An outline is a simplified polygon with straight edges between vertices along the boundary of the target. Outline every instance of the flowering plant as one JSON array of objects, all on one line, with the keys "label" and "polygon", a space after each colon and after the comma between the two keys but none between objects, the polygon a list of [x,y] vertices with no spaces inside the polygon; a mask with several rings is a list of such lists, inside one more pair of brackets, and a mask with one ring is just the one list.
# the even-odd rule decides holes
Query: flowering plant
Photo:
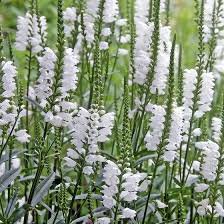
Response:
[{"label": "flowering plant", "polygon": [[[194,40],[197,44],[195,61],[192,67],[185,67],[184,63],[185,51],[173,25],[174,19],[172,15],[175,1],[167,0],[97,0],[75,1],[58,0],[54,3],[57,8],[57,25],[50,23],[39,8],[39,0],[30,0],[25,14],[18,17],[16,29],[10,30],[2,24],[0,28],[0,216],[0,223],[15,224],[44,223],[51,224],[87,223],[105,224],[116,223],[196,223],[222,223],[224,218],[224,115],[223,72],[224,49],[223,45],[224,5],[223,0],[194,0],[195,33]],[[51,40],[49,32],[57,37],[55,42]]]}]

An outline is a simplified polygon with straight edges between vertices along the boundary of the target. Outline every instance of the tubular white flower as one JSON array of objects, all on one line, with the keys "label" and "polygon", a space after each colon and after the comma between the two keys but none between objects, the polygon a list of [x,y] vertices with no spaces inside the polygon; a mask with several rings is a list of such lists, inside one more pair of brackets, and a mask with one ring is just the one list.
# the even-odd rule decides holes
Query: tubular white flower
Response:
[{"label": "tubular white flower", "polygon": [[142,176],[140,173],[133,174],[132,172],[126,172],[122,177],[123,182],[122,185],[123,190],[120,195],[120,196],[123,201],[130,202],[137,200],[137,193],[138,193],[140,189],[139,190],[139,185],[140,181],[142,181],[145,177],[144,173]]},{"label": "tubular white flower", "polygon": [[199,201],[199,205],[197,209],[197,213],[201,216],[207,215],[206,214],[210,209],[211,206],[209,204],[209,199],[205,199],[203,200],[200,202]]},{"label": "tubular white flower", "polygon": [[49,48],[45,48],[44,53],[43,51],[43,56],[38,58],[40,69],[39,67],[40,74],[39,79],[38,77],[37,83],[34,88],[35,88],[35,93],[38,99],[41,101],[48,99],[52,94],[52,88],[54,73],[55,61],[56,63],[57,58],[54,52]]},{"label": "tubular white flower", "polygon": [[95,33],[94,28],[94,24],[98,10],[99,2],[99,0],[87,0],[86,3],[86,9],[84,17],[84,23],[85,27],[86,39],[89,43],[92,43],[94,40],[94,35]]},{"label": "tubular white flower", "polygon": [[200,184],[196,184],[195,189],[194,187],[195,191],[196,192],[203,192],[209,188],[209,185],[207,184],[202,183]]},{"label": "tubular white flower", "polygon": [[119,13],[118,3],[117,0],[106,0],[104,4],[103,21],[105,23],[112,23],[116,21],[118,17]]},{"label": "tubular white flower", "polygon": [[213,73],[209,72],[211,73],[204,73],[202,77],[202,84],[200,92],[198,105],[198,109],[195,114],[195,117],[199,118],[201,117],[207,112],[211,110],[211,105],[213,100],[214,88],[215,84],[214,81],[215,81]]},{"label": "tubular white flower", "polygon": [[151,93],[160,95],[164,95],[165,93],[166,85],[169,71],[169,67],[171,44],[170,38],[171,30],[169,26],[161,26],[160,29],[160,38],[159,47],[157,64],[155,70],[154,78],[152,84],[150,88]]},{"label": "tubular white flower", "polygon": [[6,125],[8,124],[12,124],[14,122],[17,112],[16,113],[16,108],[10,100],[6,99],[4,100],[0,103],[0,126]]},{"label": "tubular white flower", "polygon": [[220,140],[221,132],[222,124],[222,120],[219,118],[213,117],[212,120],[211,128],[212,130],[212,137],[214,140],[214,141],[218,143]]},{"label": "tubular white flower", "polygon": [[77,87],[77,82],[78,78],[77,74],[79,71],[77,65],[79,62],[79,57],[77,53],[77,52],[70,48],[67,48],[65,51],[64,62],[64,66],[62,78],[62,85],[61,89],[62,95],[63,98],[67,96],[68,96],[70,91],[75,91]]},{"label": "tubular white flower", "polygon": [[186,134],[188,132],[189,126],[189,121],[191,117],[192,111],[193,102],[194,92],[195,88],[196,90],[197,75],[197,71],[194,69],[187,69],[184,71],[183,78],[183,84],[184,82],[183,89],[183,101],[184,119],[184,125],[183,130]]},{"label": "tubular white flower", "polygon": [[41,51],[42,49],[43,41],[45,40],[46,34],[47,25],[46,22],[46,18],[42,16],[42,17],[39,18],[39,22],[36,14],[31,15],[28,11],[24,17],[18,17],[17,26],[16,41],[15,45],[17,50],[23,51],[27,49],[26,48],[30,46],[32,50],[32,52],[37,53]]},{"label": "tubular white flower", "polygon": [[134,78],[134,82],[141,85],[145,83],[147,74],[148,74],[150,61],[150,55],[149,51],[153,29],[153,23],[148,23],[149,1],[147,0],[145,1],[137,0],[135,4],[135,15],[136,35],[134,55],[135,57],[134,61],[135,71]]},{"label": "tubular white flower", "polygon": [[144,140],[145,140],[147,149],[152,151],[156,151],[161,139],[163,129],[164,129],[165,116],[166,112],[163,106],[158,105],[148,104],[146,110],[152,113],[152,115],[150,125],[150,129],[146,135]]},{"label": "tubular white flower", "polygon": [[28,133],[27,135],[27,130],[24,129],[22,130],[17,131],[14,135],[19,142],[24,143],[25,143],[29,142],[29,138],[31,137]]},{"label": "tubular white flower", "polygon": [[103,28],[101,33],[102,35],[102,36],[106,37],[110,36],[112,32],[111,33],[111,29],[106,27],[107,28]]},{"label": "tubular white flower", "polygon": [[42,41],[41,37],[42,38],[40,33],[42,29],[45,30],[47,29],[42,27],[40,31],[38,24],[37,15],[34,14],[33,17],[31,14],[30,23],[30,36],[28,37],[29,39],[29,43],[32,47],[32,52],[37,53],[41,51],[42,49]]},{"label": "tubular white flower", "polygon": [[26,50],[27,44],[28,46],[29,26],[29,20],[28,13],[24,16],[26,17],[19,16],[17,21],[17,25],[16,40],[15,45],[16,49],[22,51]]},{"label": "tubular white flower", "polygon": [[140,20],[145,23],[149,22],[148,21],[149,6],[150,4],[149,0],[144,1],[138,0],[136,0],[135,5],[135,20]]},{"label": "tubular white flower", "polygon": [[212,21],[214,6],[215,1],[213,0],[206,0],[204,4],[204,41],[207,42],[209,41],[211,37],[212,27]]},{"label": "tubular white flower", "polygon": [[202,164],[201,165],[201,173],[204,178],[208,181],[214,181],[216,177],[216,172],[218,164],[218,160],[220,155],[219,150],[219,145],[214,142],[210,140],[209,140],[205,142],[198,142],[194,145],[198,148],[202,150],[203,160]]},{"label": "tubular white flower", "polygon": [[155,200],[156,203],[158,208],[163,209],[169,206],[159,200]]},{"label": "tubular white flower", "polygon": [[136,215],[136,211],[128,208],[124,208],[122,211],[122,218],[133,219],[134,219]]},{"label": "tubular white flower", "polygon": [[193,130],[192,135],[195,137],[197,137],[201,136],[202,132],[200,128],[197,128]]},{"label": "tubular white flower", "polygon": [[172,162],[175,160],[176,154],[177,149],[179,148],[182,141],[182,137],[183,119],[183,108],[181,107],[176,107],[173,109],[171,125],[169,136],[168,143],[166,146],[166,150],[164,154],[164,161],[171,162]]},{"label": "tubular white flower", "polygon": [[216,78],[220,78],[220,76],[224,68],[223,57],[224,59],[224,50],[223,43],[224,31],[223,33],[224,19],[223,14],[224,6],[222,2],[218,2],[214,0],[206,0],[205,3],[204,21],[205,39],[204,37],[205,42],[207,42],[212,39],[211,38],[213,33],[213,17],[214,5],[216,5],[216,10],[215,12],[217,16],[218,10],[219,7],[219,16],[215,19],[217,20],[215,25],[216,25],[215,29],[216,39],[216,44],[214,52],[215,61],[214,62],[214,75]]},{"label": "tubular white flower", "polygon": [[223,217],[224,217],[224,209],[222,205],[218,202],[215,202],[215,209],[216,215]]},{"label": "tubular white flower", "polygon": [[110,224],[111,222],[110,218],[106,217],[101,217],[103,218],[98,218],[97,223],[98,224]]},{"label": "tubular white flower", "polygon": [[63,13],[64,25],[64,29],[65,35],[66,37],[70,37],[72,32],[75,28],[75,26],[74,22],[77,20],[76,9],[75,7],[69,7],[65,9]]},{"label": "tubular white flower", "polygon": [[[107,141],[110,134],[111,136],[113,125],[114,117],[114,113],[105,113],[102,111],[99,113],[98,111],[94,110],[87,111],[86,109],[80,107],[78,114],[73,119],[72,123],[69,124],[69,126],[72,138],[72,142],[75,146],[77,154],[77,158],[72,158],[68,150],[67,157],[77,160],[79,159],[81,155],[85,156],[86,167],[85,168],[87,175],[92,173],[94,171],[89,169],[94,166],[94,164],[98,162],[104,162],[105,160],[103,156],[97,155],[99,150],[98,147],[98,143]],[[84,145],[87,145],[87,152],[84,148]]]},{"label": "tubular white flower", "polygon": [[6,98],[10,98],[14,96],[15,94],[16,87],[15,78],[17,74],[16,67],[14,66],[12,61],[9,61],[5,62],[3,61],[1,65],[2,67],[3,74],[2,79],[2,83],[4,92],[2,94],[3,97]]},{"label": "tubular white flower", "polygon": [[105,184],[103,187],[102,194],[103,192],[103,204],[105,208],[111,209],[115,206],[116,202],[114,198],[117,192],[118,194],[118,189],[117,185],[119,184],[119,176],[121,173],[121,172],[117,165],[111,161],[108,160],[107,163],[104,168],[103,175],[103,179],[105,183]]},{"label": "tubular white flower", "polygon": [[109,45],[108,42],[104,41],[101,41],[99,45],[99,49],[101,50],[105,50],[109,49]]}]

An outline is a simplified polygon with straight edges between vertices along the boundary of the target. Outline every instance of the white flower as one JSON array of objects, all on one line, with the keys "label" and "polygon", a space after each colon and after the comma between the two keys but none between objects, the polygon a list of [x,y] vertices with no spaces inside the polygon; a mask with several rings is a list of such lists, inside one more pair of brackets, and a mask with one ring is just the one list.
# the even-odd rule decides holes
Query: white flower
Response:
[{"label": "white flower", "polygon": [[[134,77],[134,82],[141,85],[145,83],[147,75],[149,71],[150,59],[150,54],[148,51],[149,47],[150,48],[152,32],[153,32],[153,24],[151,23],[147,23],[141,16],[140,18],[136,11],[135,23],[136,25],[136,37],[134,55],[135,56],[134,61],[135,72]],[[138,4],[141,4],[144,2],[138,0],[136,3],[140,2],[142,2]],[[148,1],[143,1],[146,2]]]},{"label": "white flower", "polygon": [[195,113],[195,117],[198,118],[202,117],[205,113],[211,110],[211,106],[213,98],[214,90],[214,85],[215,85],[214,81],[215,81],[213,73],[209,72],[211,73],[204,73],[202,76],[202,84],[199,96],[198,109]]},{"label": "white flower", "polygon": [[[125,44],[129,42],[131,38],[130,34],[126,34],[126,35],[120,37],[120,43]],[[119,42],[119,39],[118,40]]]},{"label": "white flower", "polygon": [[1,65],[2,67],[3,74],[2,79],[2,85],[4,92],[2,94],[3,97],[6,98],[10,98],[14,96],[15,94],[16,87],[15,78],[17,74],[16,67],[14,66],[12,61],[3,62],[5,61],[3,61]]},{"label": "white flower", "polygon": [[224,217],[224,211],[223,207],[219,202],[215,202],[215,211],[218,215],[219,216]]},{"label": "white flower", "polygon": [[122,18],[124,19],[119,19],[115,22],[116,26],[121,27],[127,25],[127,19],[126,19]]},{"label": "white flower", "polygon": [[[108,136],[112,134],[113,123],[114,119],[114,113],[105,113],[105,111],[98,112],[98,111],[90,109],[89,111],[81,107],[80,107],[77,115],[73,118],[71,118],[71,122],[68,122],[69,127],[72,138],[72,144],[74,144],[76,148],[75,149],[77,153],[75,159],[79,160],[78,159],[80,154],[85,154],[85,159],[87,166],[85,167],[90,167],[94,166],[98,162],[104,162],[105,160],[104,156],[97,155],[98,150],[98,143],[108,141]],[[86,175],[94,173],[92,172],[94,171],[89,169],[85,171]],[[84,150],[85,143],[88,147],[87,146],[88,151]],[[71,151],[69,148],[68,154],[70,155]],[[73,157],[69,155],[67,157]]]},{"label": "white flower", "polygon": [[159,200],[155,200],[158,208],[162,209],[168,207],[167,205]]},{"label": "white flower", "polygon": [[133,219],[134,219],[136,215],[136,211],[128,208],[124,208],[122,211],[122,218]]},{"label": "white flower", "polygon": [[103,218],[98,218],[97,223],[98,224],[110,224],[111,223],[110,218],[106,217],[101,217]]},{"label": "white flower", "polygon": [[184,75],[183,86],[183,100],[184,118],[184,124],[183,131],[187,134],[188,134],[189,124],[190,126],[189,121],[191,117],[192,113],[193,99],[194,95],[194,91],[196,87],[197,77],[197,71],[194,69],[186,69],[184,72],[183,77]]},{"label": "white flower", "polygon": [[99,127],[99,132],[97,140],[100,142],[104,142],[108,140],[108,136],[112,134],[112,131],[115,114],[112,112],[108,113],[107,113],[101,116],[99,122],[98,129]]},{"label": "white flower", "polygon": [[64,30],[66,37],[70,37],[72,32],[75,28],[75,26],[74,22],[76,21],[77,17],[76,12],[76,8],[72,7],[68,7],[68,9],[67,7],[63,13],[64,25]]},{"label": "white flower", "polygon": [[35,93],[38,99],[41,101],[48,99],[52,94],[52,88],[54,73],[55,61],[56,63],[57,58],[54,52],[49,48],[45,48],[43,54],[43,56],[38,58],[40,69],[39,67],[40,74],[39,79],[38,77],[37,83],[34,88],[35,88]]},{"label": "white flower", "polygon": [[201,136],[202,132],[200,128],[195,128],[197,129],[194,129],[192,133],[194,137],[198,137]]},{"label": "white flower", "polygon": [[29,27],[29,18],[27,13],[25,17],[19,16],[17,21],[17,25],[16,40],[15,45],[16,49],[22,51],[26,50],[26,48],[28,44]]},{"label": "white flower", "polygon": [[102,31],[101,35],[105,37],[107,37],[111,35],[111,29],[107,27],[105,28],[103,28]]},{"label": "white flower", "polygon": [[149,69],[150,59],[150,55],[149,51],[150,47],[152,34],[154,25],[152,24],[154,23],[148,23],[149,4],[149,0],[141,1],[143,0],[136,0],[135,3],[135,15],[136,37],[135,44],[134,57],[135,55],[134,62],[135,71],[134,78],[134,82],[141,85],[145,83],[146,79]]},{"label": "white flower", "polygon": [[199,201],[199,205],[197,209],[197,213],[201,216],[202,216],[206,215],[207,211],[209,208],[209,199],[206,199],[202,200],[200,203]]},{"label": "white flower", "polygon": [[77,163],[72,159],[68,157],[65,157],[64,159],[66,163],[67,166],[72,168],[76,167]]},{"label": "white flower", "polygon": [[113,162],[108,160],[107,163],[104,168],[103,173],[103,179],[106,185],[103,186],[103,191],[102,189],[103,197],[103,206],[110,209],[114,207],[115,203],[114,197],[118,191],[117,185],[119,184],[119,177],[118,177],[121,173],[121,172],[117,165]]},{"label": "white flower", "polygon": [[104,207],[109,208],[107,209],[112,209],[116,204],[116,202],[113,197],[110,197],[105,195],[101,198],[103,198],[103,203]]},{"label": "white flower", "polygon": [[198,161],[193,161],[192,168],[196,171],[200,171],[200,162]]},{"label": "white flower", "polygon": [[18,131],[14,134],[17,140],[22,143],[26,143],[30,141],[29,139],[31,136],[25,132],[27,132],[27,130],[23,129],[24,130],[20,130]]},{"label": "white flower", "polygon": [[107,50],[109,47],[108,42],[104,41],[101,41],[99,45],[99,49],[102,50]]},{"label": "white flower", "polygon": [[218,164],[218,159],[220,155],[219,150],[219,145],[214,142],[210,140],[206,142],[201,142],[201,144],[198,144],[195,146],[202,149],[203,159],[203,161],[201,167],[201,173],[206,180],[210,181],[214,181],[216,177],[216,171]]},{"label": "white flower", "polygon": [[211,126],[212,132],[212,137],[214,140],[214,141],[218,143],[220,140],[221,132],[222,124],[222,120],[219,118],[213,117],[212,120],[212,125],[211,123],[212,128]]},{"label": "white flower", "polygon": [[179,148],[182,141],[182,137],[183,119],[183,108],[181,107],[175,107],[173,110],[172,116],[171,116],[172,118],[169,136],[168,143],[166,147],[166,150],[164,154],[164,160],[169,162],[173,162],[176,156],[176,150]]},{"label": "white flower", "polygon": [[78,67],[77,69],[77,65],[79,62],[79,58],[77,54],[73,49],[69,48],[68,47],[65,51],[64,61],[64,65],[63,74],[61,91],[62,93],[62,97],[64,97],[68,96],[70,90],[71,91],[75,91],[77,87],[77,81],[78,79],[77,74],[79,71]]},{"label": "white flower", "polygon": [[148,132],[145,137],[146,147],[147,149],[152,151],[156,151],[159,144],[162,136],[162,132],[164,127],[165,117],[166,112],[164,108],[162,106],[158,105],[148,104],[146,110],[150,112],[151,112],[153,116],[152,115],[150,125],[150,129]]},{"label": "white flower", "polygon": [[8,99],[3,100],[0,104],[0,123],[1,127],[3,125],[11,124],[10,127],[14,122],[17,114],[16,107],[15,108],[14,104],[12,100],[11,101]]},{"label": "white flower", "polygon": [[67,7],[63,13],[63,17],[65,21],[73,22],[76,21],[76,8],[72,7],[68,7],[68,9]]},{"label": "white flower", "polygon": [[104,7],[103,18],[103,22],[106,23],[110,23],[115,22],[117,18],[119,13],[119,9],[117,0],[105,0]]},{"label": "white flower", "polygon": [[90,166],[85,166],[83,169],[83,173],[89,176],[90,175],[94,173],[93,168]]},{"label": "white flower", "polygon": [[99,2],[101,1],[97,0],[87,0],[86,3],[86,9],[84,17],[84,21],[85,29],[86,39],[88,43],[92,43],[94,40],[94,33],[95,35],[94,28],[94,24],[98,10]]},{"label": "white flower", "polygon": [[[42,17],[40,21],[41,21],[40,24],[41,27],[39,28],[38,20],[37,15],[35,15],[35,14],[31,16],[31,25],[30,23],[31,28],[30,32],[31,34],[29,38],[29,42],[32,48],[32,52],[36,53],[40,52],[43,48],[42,47],[43,42],[42,41],[42,34],[44,38],[46,35],[45,30],[46,32],[46,21],[45,17]],[[40,33],[41,31],[41,35]]]},{"label": "white flower", "polygon": [[187,178],[186,185],[186,186],[190,186],[198,181],[198,175],[190,174],[189,174]]},{"label": "white flower", "polygon": [[37,53],[41,51],[42,49],[43,41],[45,40],[46,34],[47,25],[46,22],[46,18],[42,16],[42,17],[39,18],[39,22],[36,14],[31,15],[28,11],[25,16],[26,17],[18,17],[17,25],[16,40],[16,44],[15,42],[16,49],[22,51],[26,50],[27,47],[31,46],[31,48],[32,52]]},{"label": "white flower", "polygon": [[195,189],[194,187],[195,191],[196,192],[203,192],[209,188],[209,185],[202,183],[200,184],[196,184]]},{"label": "white flower", "polygon": [[108,160],[107,163],[104,168],[104,174],[103,172],[104,182],[109,186],[115,186],[119,183],[119,179],[118,177],[121,173],[121,172],[117,165],[113,162]]},{"label": "white flower", "polygon": [[165,93],[166,86],[169,70],[170,53],[171,49],[171,43],[170,38],[171,30],[169,26],[161,26],[160,29],[160,38],[157,63],[155,70],[154,78],[152,84],[150,88],[151,93],[160,95],[164,95]]}]

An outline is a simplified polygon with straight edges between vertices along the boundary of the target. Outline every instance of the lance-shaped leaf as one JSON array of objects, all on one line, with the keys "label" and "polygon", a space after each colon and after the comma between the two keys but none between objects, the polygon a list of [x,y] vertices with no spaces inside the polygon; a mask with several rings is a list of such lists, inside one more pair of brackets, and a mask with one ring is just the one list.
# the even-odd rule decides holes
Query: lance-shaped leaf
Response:
[{"label": "lance-shaped leaf", "polygon": [[5,172],[0,178],[0,193],[6,189],[11,183],[13,181],[14,181],[19,174],[20,170],[19,172],[19,169],[12,169],[10,170]]},{"label": "lance-shaped leaf", "polygon": [[18,197],[16,196],[18,196],[18,192],[16,191],[13,196],[10,200],[7,206],[5,213],[7,217],[10,217],[12,214],[14,210]]},{"label": "lance-shaped leaf", "polygon": [[55,178],[55,174],[54,172],[47,177],[41,182],[40,183],[37,187],[34,193],[34,194],[33,198],[31,202],[31,206],[34,207],[38,204],[47,193],[51,186]]},{"label": "lance-shaped leaf", "polygon": [[63,214],[61,211],[57,213],[53,213],[51,219],[48,220],[47,224],[65,224],[65,220],[64,219]]}]

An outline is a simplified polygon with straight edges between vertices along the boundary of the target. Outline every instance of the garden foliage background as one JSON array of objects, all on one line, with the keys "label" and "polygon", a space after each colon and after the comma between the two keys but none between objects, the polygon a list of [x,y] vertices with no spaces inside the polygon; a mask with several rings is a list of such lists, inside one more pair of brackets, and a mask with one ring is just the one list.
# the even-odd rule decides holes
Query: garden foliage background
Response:
[{"label": "garden foliage background", "polygon": [[[138,14],[134,20],[132,7],[144,11],[138,1],[135,7],[132,0],[117,0],[121,17],[129,18],[128,24],[122,19],[116,24],[114,20],[105,23],[104,7],[99,5],[98,17],[94,17],[95,38],[91,43],[86,42],[85,11],[79,10],[84,4],[78,0],[33,0],[28,1],[16,0],[0,0],[0,25],[2,32],[0,36],[0,79],[2,124],[0,158],[0,223],[10,224],[15,223],[45,223],[50,224],[57,223],[114,224],[139,223],[193,223],[202,224],[223,223],[224,212],[222,182],[224,166],[223,144],[224,140],[224,112],[222,106],[222,72],[213,78],[213,62],[218,36],[216,32],[207,35],[213,35],[210,42],[204,40],[204,22],[203,0],[167,0],[170,4],[169,11],[156,15],[160,7],[155,0],[151,0],[153,11],[151,18],[154,24],[148,23]],[[48,47],[34,53],[30,43],[21,50],[21,40],[17,37],[24,34],[18,32],[18,18],[25,15],[30,8],[47,18],[47,41],[43,45]],[[151,47],[145,51],[146,57],[142,58],[141,40],[136,42],[141,34],[138,29],[133,28],[135,19],[144,24],[145,30],[159,26],[162,30],[166,19],[171,27],[171,36],[160,44],[159,37],[166,39],[166,35],[153,30]],[[74,36],[64,37],[62,10],[72,6],[77,6],[78,17]],[[41,77],[53,75],[43,80],[54,90],[51,95],[41,98],[47,91],[41,89]],[[135,67],[144,73],[138,57],[139,51],[141,60],[147,64],[145,74],[149,75],[141,82]],[[7,84],[7,75],[15,73],[13,63],[17,66],[17,77]],[[158,88],[151,86],[155,73],[166,81],[157,80]],[[4,115],[13,111],[15,122],[4,120]],[[15,93],[7,92],[6,84],[15,88]],[[10,98],[10,107],[4,111],[4,103]],[[122,44],[120,39],[123,31],[127,34]],[[167,62],[164,66],[158,59],[158,55]],[[13,170],[13,161],[17,161],[18,170]],[[72,10],[67,12],[68,17],[74,15]],[[79,30],[81,37],[75,36]],[[187,123],[185,132],[183,122]],[[34,94],[28,87],[33,87]],[[208,56],[209,49],[213,54]],[[13,62],[6,63],[10,58]],[[30,30],[27,35],[33,35]],[[5,97],[5,92],[11,95]],[[118,50],[121,44],[123,49]]]}]

